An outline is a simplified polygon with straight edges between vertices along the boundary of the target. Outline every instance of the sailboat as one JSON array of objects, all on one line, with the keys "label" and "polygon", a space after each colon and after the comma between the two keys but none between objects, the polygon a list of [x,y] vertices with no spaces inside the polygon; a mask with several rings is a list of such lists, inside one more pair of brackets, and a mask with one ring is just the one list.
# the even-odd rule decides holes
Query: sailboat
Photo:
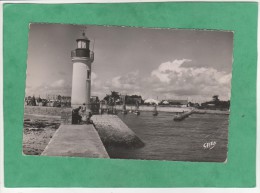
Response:
[{"label": "sailboat", "polygon": [[123,101],[122,110],[122,114],[126,115],[127,113],[125,101],[126,101],[126,96],[124,96]]},{"label": "sailboat", "polygon": [[136,103],[136,109],[133,113],[137,115],[140,115],[139,107],[138,100]]},{"label": "sailboat", "polygon": [[131,110],[130,108],[129,113],[132,113],[133,112],[132,107],[131,105]]},{"label": "sailboat", "polygon": [[158,115],[157,106],[156,104],[154,107],[153,116],[157,116]]},{"label": "sailboat", "polygon": [[127,114],[126,105],[124,103],[122,109],[122,114]]},{"label": "sailboat", "polygon": [[118,111],[115,107],[115,112],[113,113],[117,115],[118,113]]}]

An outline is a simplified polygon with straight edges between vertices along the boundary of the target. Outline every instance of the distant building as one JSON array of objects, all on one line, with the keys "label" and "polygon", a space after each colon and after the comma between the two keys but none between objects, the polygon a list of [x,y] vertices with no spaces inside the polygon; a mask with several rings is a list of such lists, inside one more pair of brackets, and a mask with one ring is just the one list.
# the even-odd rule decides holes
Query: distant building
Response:
[{"label": "distant building", "polygon": [[47,100],[51,101],[55,101],[60,99],[61,95],[52,95],[48,94],[46,97]]},{"label": "distant building", "polygon": [[119,95],[121,103],[125,103],[126,101],[126,96],[128,95]]},{"label": "distant building", "polygon": [[156,104],[157,106],[159,103],[160,102],[154,99],[150,98],[148,100],[147,98],[144,102],[144,104],[152,105]]},{"label": "distant building", "polygon": [[71,97],[69,96],[61,96],[60,98],[61,102],[71,102]]},{"label": "distant building", "polygon": [[169,99],[165,100],[162,100],[160,103],[160,105],[164,105],[179,106],[187,106],[188,104],[188,100],[178,100]]},{"label": "distant building", "polygon": [[141,96],[135,95],[120,95],[120,99],[121,103],[124,103],[130,105],[134,105],[138,103],[138,104],[142,104],[142,100],[143,101]]},{"label": "distant building", "polygon": [[46,95],[46,98],[36,97],[30,97],[32,96],[25,97],[25,105],[32,106],[41,106],[58,107],[70,107],[71,102],[71,98],[70,96],[52,95],[48,95],[50,94]]},{"label": "distant building", "polygon": [[137,104],[135,103],[141,104],[142,102],[142,97],[141,96],[131,95],[133,96],[129,96],[125,99],[127,100],[126,103],[129,104]]},{"label": "distant building", "polygon": [[201,104],[201,108],[205,109],[218,110],[228,110],[230,107],[230,101],[209,101]]},{"label": "distant building", "polygon": [[97,96],[91,96],[90,98],[90,102],[93,103],[99,103],[99,97]]},{"label": "distant building", "polygon": [[200,104],[198,103],[196,103],[188,102],[188,105],[186,106],[191,107],[200,108]]}]

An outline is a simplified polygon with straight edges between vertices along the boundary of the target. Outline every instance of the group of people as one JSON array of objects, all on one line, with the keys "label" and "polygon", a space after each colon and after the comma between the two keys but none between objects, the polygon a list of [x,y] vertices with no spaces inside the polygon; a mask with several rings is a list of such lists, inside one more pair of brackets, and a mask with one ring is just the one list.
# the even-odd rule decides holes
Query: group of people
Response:
[{"label": "group of people", "polygon": [[72,124],[79,124],[84,123],[91,124],[91,120],[90,119],[92,115],[93,114],[89,111],[87,114],[86,108],[86,104],[84,102],[83,106],[79,106],[79,107],[72,110]]}]

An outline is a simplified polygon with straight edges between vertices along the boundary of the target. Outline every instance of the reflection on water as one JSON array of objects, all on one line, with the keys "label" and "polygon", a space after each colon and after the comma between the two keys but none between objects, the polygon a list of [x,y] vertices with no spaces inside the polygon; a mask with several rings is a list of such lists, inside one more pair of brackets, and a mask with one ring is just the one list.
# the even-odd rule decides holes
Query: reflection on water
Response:
[{"label": "reflection on water", "polygon": [[223,162],[226,160],[227,150],[228,126],[228,115],[198,114],[193,114],[188,118],[180,122],[173,122],[173,113],[160,112],[158,116],[152,116],[152,112],[141,112],[140,117],[133,114],[122,115],[122,114],[117,115],[145,142],[145,147],[138,149],[125,149],[118,147],[108,147],[107,150],[111,158],[138,159],[161,160],[195,161],[219,162]]}]

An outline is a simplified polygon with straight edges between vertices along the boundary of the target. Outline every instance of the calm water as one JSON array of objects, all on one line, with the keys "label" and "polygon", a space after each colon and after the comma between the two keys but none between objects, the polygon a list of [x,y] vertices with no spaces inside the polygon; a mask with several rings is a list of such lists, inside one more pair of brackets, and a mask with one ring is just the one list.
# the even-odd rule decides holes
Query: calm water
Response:
[{"label": "calm water", "polygon": [[173,122],[173,113],[158,112],[160,113],[157,117],[153,117],[151,112],[141,112],[140,117],[133,114],[122,115],[122,114],[117,115],[137,134],[137,136],[144,141],[145,145],[143,148],[135,149],[124,149],[112,147],[106,148],[111,158],[138,159],[161,160],[195,161],[222,162],[226,160],[227,150],[228,124],[228,115],[193,114],[188,118],[180,122]]}]

